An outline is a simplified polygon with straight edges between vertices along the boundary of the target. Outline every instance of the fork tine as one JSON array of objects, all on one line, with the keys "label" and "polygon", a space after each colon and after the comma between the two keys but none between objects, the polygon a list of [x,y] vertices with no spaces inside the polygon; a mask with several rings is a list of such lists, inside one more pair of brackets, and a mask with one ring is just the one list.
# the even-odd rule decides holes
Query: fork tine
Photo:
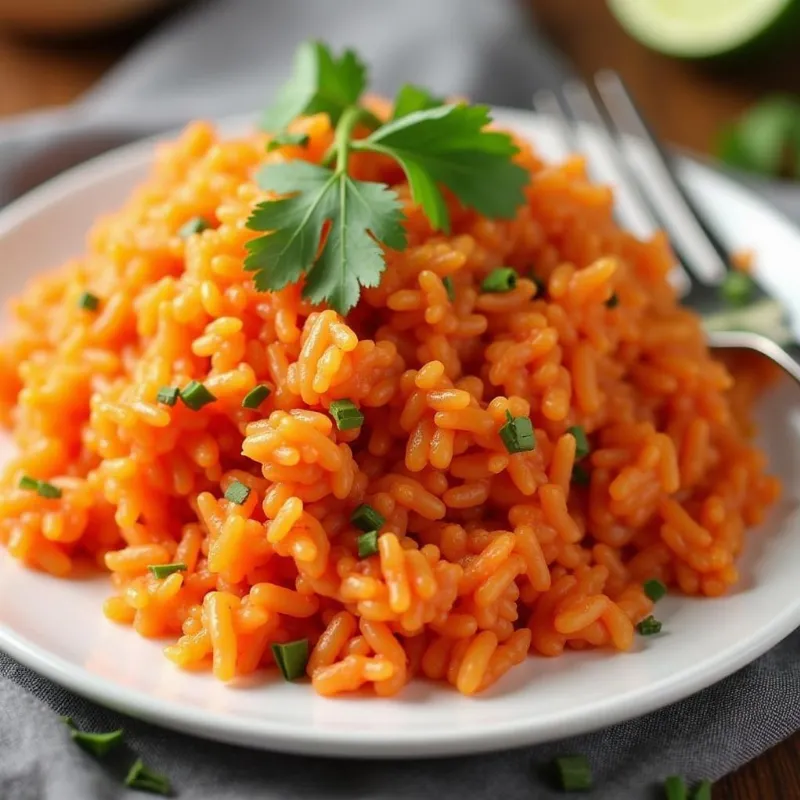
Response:
[{"label": "fork tine", "polygon": [[[618,149],[612,133],[605,118],[600,112],[589,90],[581,81],[573,80],[564,84],[562,91],[566,106],[575,122],[589,125],[603,140],[597,144],[601,146],[606,162],[611,168],[605,176],[606,180],[612,179],[616,185],[616,205],[627,225],[643,235],[649,235],[662,226],[654,209],[647,196],[642,194],[638,186],[636,177]],[[583,149],[589,157],[592,140],[584,139]]]},{"label": "fork tine", "polygon": [[[637,175],[629,166],[619,148],[606,119],[601,113],[589,90],[582,82],[576,80],[566,83],[562,90],[563,104],[557,95],[548,91],[538,92],[534,99],[535,110],[556,117],[561,128],[567,132],[565,136],[570,148],[582,151],[586,155],[588,168],[593,179],[603,183],[612,183],[615,187],[615,215],[624,225],[643,237],[650,237],[655,230],[663,228],[658,212],[639,188]],[[680,294],[688,293],[690,282],[685,270],[679,265],[670,276],[671,281]],[[590,137],[581,137],[581,125],[588,125],[598,135]],[[597,164],[605,166],[601,174],[595,176]],[[683,261],[677,250],[673,247],[680,265]]]},{"label": "fork tine", "polygon": [[560,156],[565,157],[578,148],[575,131],[569,120],[557,95],[549,89],[540,89],[534,93],[532,100],[534,110],[544,116],[549,118],[557,124],[559,134],[565,144]]},{"label": "fork tine", "polygon": [[[704,221],[696,205],[676,179],[664,150],[648,126],[619,75],[608,69],[595,74],[595,85],[618,140],[629,152],[631,162],[638,166],[641,178],[640,184],[649,195],[653,204],[659,208],[673,241],[685,256],[684,264],[700,282],[718,282],[729,269],[730,257],[725,247]],[[628,148],[623,136],[627,133],[638,137],[640,148]]]}]

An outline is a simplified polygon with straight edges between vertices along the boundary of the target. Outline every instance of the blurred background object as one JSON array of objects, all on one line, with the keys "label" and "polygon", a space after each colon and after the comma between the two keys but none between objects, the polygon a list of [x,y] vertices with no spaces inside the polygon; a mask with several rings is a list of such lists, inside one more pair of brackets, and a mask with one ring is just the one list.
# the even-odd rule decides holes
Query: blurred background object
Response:
[{"label": "blurred background object", "polygon": [[43,34],[54,36],[72,35],[105,28],[127,22],[168,4],[172,0],[0,0],[0,24],[24,33]]},{"label": "blurred background object", "polygon": [[785,45],[800,29],[800,1],[791,0],[609,0],[609,7],[623,26],[632,36],[653,49],[677,57],[693,59],[707,59],[754,54]]},{"label": "blurred background object", "polygon": [[[708,156],[717,152],[721,132],[767,96],[778,93],[800,99],[800,2],[796,0],[607,0],[530,0],[530,5],[540,26],[571,61],[577,72],[586,78],[600,68],[611,67],[623,76],[660,138]],[[697,28],[708,38],[708,29],[722,26],[721,18],[731,19],[731,10],[743,16],[745,23],[737,23],[752,34],[763,26],[775,32],[774,43],[711,59],[691,60],[673,57],[653,49],[667,47],[665,40],[639,31],[647,19],[657,32],[658,13],[684,21],[684,36],[697,36]],[[633,27],[647,45],[630,34]],[[615,16],[614,11],[627,21],[624,27]],[[637,23],[632,23],[632,13],[637,13]],[[748,40],[744,33],[740,42]]]}]

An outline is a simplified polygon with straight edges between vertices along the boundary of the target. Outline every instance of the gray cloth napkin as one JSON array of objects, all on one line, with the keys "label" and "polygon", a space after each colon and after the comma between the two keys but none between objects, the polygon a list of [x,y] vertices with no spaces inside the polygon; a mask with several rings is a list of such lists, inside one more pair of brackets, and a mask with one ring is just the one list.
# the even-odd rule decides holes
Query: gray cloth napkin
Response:
[{"label": "gray cloth napkin", "polygon": [[[721,777],[800,728],[800,633],[796,633],[760,659],[719,684],[654,714],[589,735],[547,745],[486,755],[428,761],[360,762],[270,754],[207,742],[127,718],[77,697],[0,654],[0,799],[5,800],[97,800],[143,797],[122,787],[121,778],[135,751],[152,768],[169,774],[180,797],[190,800],[245,800],[430,798],[475,800],[560,797],[541,774],[541,766],[562,753],[584,753],[593,764],[596,789],[588,796],[600,800],[658,797],[655,785],[670,773],[693,779]],[[308,37],[320,37],[335,46],[354,45],[372,67],[374,88],[389,93],[402,81],[416,81],[440,92],[457,92],[491,103],[527,107],[533,89],[556,85],[567,71],[546,43],[538,38],[515,0],[220,0],[195,4],[157,31],[79,102],[69,109],[42,112],[0,123],[0,205],[48,177],[103,150],[200,116],[207,117],[259,109],[285,78],[296,43]],[[101,763],[76,748],[56,714],[70,715],[82,729],[126,728],[126,750]],[[768,194],[788,212],[800,216],[800,193],[768,187]]]}]

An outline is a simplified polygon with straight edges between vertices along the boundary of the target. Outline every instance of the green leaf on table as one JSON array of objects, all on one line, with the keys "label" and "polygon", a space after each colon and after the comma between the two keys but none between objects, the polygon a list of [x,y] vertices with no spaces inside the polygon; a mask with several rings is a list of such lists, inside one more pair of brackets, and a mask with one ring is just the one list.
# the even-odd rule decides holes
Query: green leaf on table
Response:
[{"label": "green leaf on table", "polygon": [[[380,243],[394,249],[404,249],[406,242],[401,205],[396,194],[383,184],[353,180],[346,172],[339,172],[301,161],[262,167],[257,176],[258,185],[263,189],[287,196],[258,204],[248,222],[249,228],[270,233],[248,243],[245,269],[255,272],[255,285],[260,290],[277,290],[306,276],[303,294],[315,303],[326,301],[330,307],[344,314],[357,303],[361,287],[377,287],[385,265]],[[327,222],[329,227],[321,253],[322,236]]]},{"label": "green leaf on table", "polygon": [[445,104],[444,100],[434,96],[423,88],[412,84],[404,84],[399,90],[395,98],[392,119],[398,119],[416,111],[422,111],[441,106]]},{"label": "green leaf on table", "polygon": [[450,231],[450,220],[440,185],[444,185],[465,205],[490,218],[512,218],[524,200],[523,190],[529,179],[529,173],[511,160],[518,150],[510,136],[501,132],[484,130],[491,120],[487,106],[446,105],[411,113],[393,120],[372,133],[369,137],[352,143],[354,149],[382,153],[396,159],[404,169],[415,202],[419,203],[435,229]]},{"label": "green leaf on table", "polygon": [[732,123],[723,127],[718,133],[715,145],[715,151],[717,158],[727,165],[747,171],[752,170],[752,165],[747,153],[740,142],[738,125]]},{"label": "green leaf on table", "polygon": [[263,113],[260,124],[262,129],[269,132],[280,132],[297,116],[325,113],[330,117],[331,124],[335,126],[344,110],[358,101],[366,86],[366,67],[352,50],[347,50],[338,58],[334,57],[329,49],[321,42],[305,42],[299,47],[295,57],[292,76],[278,93],[273,104]]},{"label": "green leaf on table", "polygon": [[721,131],[717,141],[717,155],[726,164],[766,176],[800,177],[800,102],[791,96],[775,95],[764,100],[751,109],[739,120]]}]

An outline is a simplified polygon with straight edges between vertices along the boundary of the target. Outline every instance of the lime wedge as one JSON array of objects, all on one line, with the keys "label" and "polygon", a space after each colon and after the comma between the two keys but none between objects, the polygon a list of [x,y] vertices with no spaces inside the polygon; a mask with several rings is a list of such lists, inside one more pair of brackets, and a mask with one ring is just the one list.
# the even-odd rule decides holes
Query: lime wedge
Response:
[{"label": "lime wedge", "polygon": [[800,0],[608,0],[610,9],[622,25],[632,36],[651,48],[670,55],[686,58],[709,58],[731,54],[759,43],[789,38],[791,34],[800,30]]}]

